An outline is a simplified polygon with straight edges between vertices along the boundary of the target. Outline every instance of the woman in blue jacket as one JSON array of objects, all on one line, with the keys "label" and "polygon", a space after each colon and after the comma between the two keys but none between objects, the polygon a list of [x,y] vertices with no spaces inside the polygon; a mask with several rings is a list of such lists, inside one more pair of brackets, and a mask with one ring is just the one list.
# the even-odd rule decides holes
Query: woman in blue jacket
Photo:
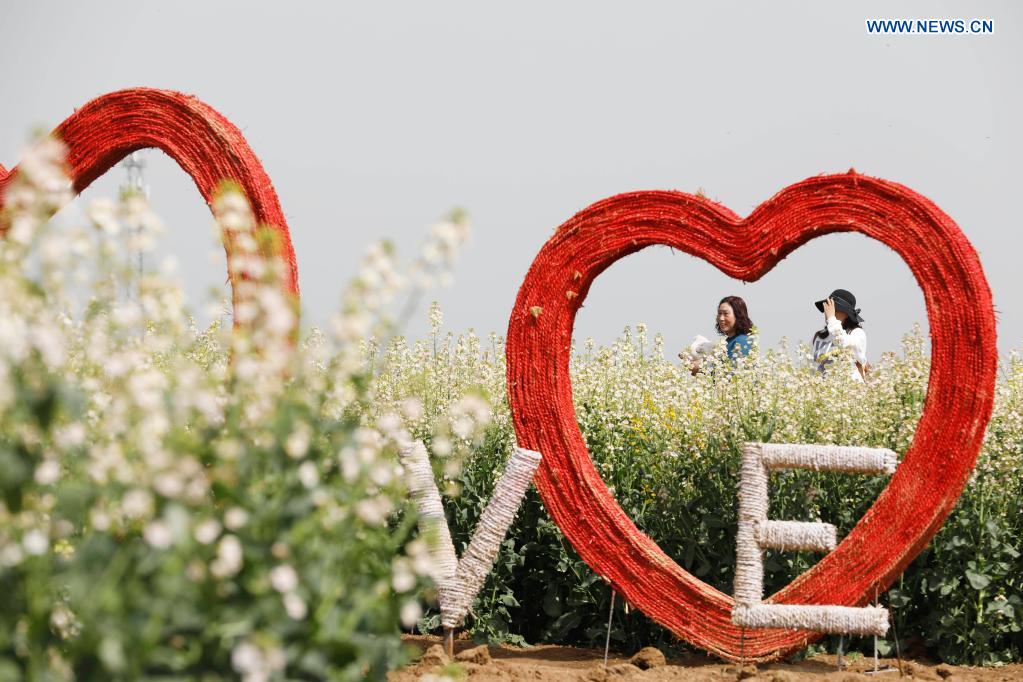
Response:
[{"label": "woman in blue jacket", "polygon": [[716,329],[718,333],[726,337],[727,351],[729,358],[734,361],[741,357],[746,357],[750,354],[751,344],[750,335],[754,324],[750,319],[745,301],[739,296],[726,296],[719,302],[716,319]]},{"label": "woman in blue jacket", "polygon": [[[744,358],[748,356],[751,350],[752,342],[750,337],[754,326],[750,318],[745,301],[739,296],[725,296],[719,303],[716,316],[715,327],[719,334],[725,336],[728,357],[734,362],[740,358]],[[694,375],[700,371],[701,362],[697,359],[693,359],[691,366],[691,370]]]}]

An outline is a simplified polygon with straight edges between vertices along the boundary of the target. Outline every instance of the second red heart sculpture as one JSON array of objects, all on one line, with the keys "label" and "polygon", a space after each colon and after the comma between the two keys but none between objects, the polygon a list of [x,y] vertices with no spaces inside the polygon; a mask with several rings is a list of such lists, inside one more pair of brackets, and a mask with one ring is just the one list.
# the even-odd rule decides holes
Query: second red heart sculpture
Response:
[{"label": "second red heart sculpture", "polygon": [[[299,293],[297,263],[287,223],[270,179],[238,128],[213,108],[194,97],[173,91],[145,88],[132,88],[103,95],[80,107],[52,133],[66,145],[68,166],[75,192],[80,193],[96,179],[129,154],[143,148],[158,148],[174,159],[193,180],[206,202],[211,204],[220,183],[226,179],[237,183],[249,199],[256,221],[271,227],[278,235],[276,250],[261,254],[265,257],[282,258],[286,264],[286,275],[282,286],[296,298]],[[0,209],[3,205],[4,189],[18,171],[17,166],[9,171],[0,166]],[[228,259],[233,255],[230,238],[224,240]]]}]

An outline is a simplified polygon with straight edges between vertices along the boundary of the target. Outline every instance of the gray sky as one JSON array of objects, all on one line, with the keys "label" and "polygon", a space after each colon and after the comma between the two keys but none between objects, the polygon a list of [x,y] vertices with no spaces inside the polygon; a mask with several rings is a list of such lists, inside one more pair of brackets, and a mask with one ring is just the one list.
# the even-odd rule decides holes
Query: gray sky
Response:
[{"label": "gray sky", "polygon": [[[730,2],[556,3],[456,3],[58,2],[5,3],[0,20],[0,164],[14,165],[29,131],[36,125],[54,126],[80,105],[102,93],[130,86],[163,87],[195,94],[239,125],[274,181],[293,233],[307,324],[324,324],[368,243],[387,236],[411,259],[431,223],[455,205],[468,208],[475,228],[451,288],[437,291],[449,328],[504,333],[517,290],[536,253],[557,225],[593,201],[624,191],[661,188],[703,192],[744,215],[783,187],[817,173],[856,170],[905,184],[933,200],[959,224],[979,252],[1000,313],[999,351],[1023,347],[1023,317],[1014,313],[1023,280],[1018,205],[1023,149],[1023,5],[1012,2],[902,2],[894,15],[890,3]],[[652,248],[621,261],[598,279],[577,322],[576,338],[613,339],[627,323],[645,322],[675,349],[699,333],[710,337],[718,298],[734,293],[745,297],[766,343],[809,337],[822,321],[811,303],[835,288],[850,288],[861,301],[873,361],[916,322],[927,323],[921,294],[904,263],[886,247],[857,235],[832,235],[805,245],[757,284],[743,286],[692,257]],[[225,278],[223,262],[210,263],[210,214],[186,175],[158,151],[147,153],[152,200],[172,236],[162,248],[178,255],[193,301]],[[869,35],[865,18],[991,19],[993,35]],[[124,173],[119,167],[95,184],[84,197],[114,196]],[[426,332],[422,316],[406,330],[413,337]]]}]

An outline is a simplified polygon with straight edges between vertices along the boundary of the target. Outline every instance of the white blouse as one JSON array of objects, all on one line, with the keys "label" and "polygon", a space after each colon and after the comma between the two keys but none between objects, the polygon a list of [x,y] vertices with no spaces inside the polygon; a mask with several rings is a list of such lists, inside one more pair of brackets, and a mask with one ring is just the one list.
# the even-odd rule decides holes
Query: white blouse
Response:
[{"label": "white blouse", "polygon": [[847,349],[849,353],[848,367],[849,377],[863,383],[863,378],[855,363],[859,362],[862,366],[866,366],[866,335],[864,330],[858,327],[848,332],[844,330],[841,323],[835,317],[827,318],[827,336],[822,338],[815,334],[813,340],[813,359],[822,373],[827,370],[827,366],[834,361],[833,355],[837,352],[835,347]]}]

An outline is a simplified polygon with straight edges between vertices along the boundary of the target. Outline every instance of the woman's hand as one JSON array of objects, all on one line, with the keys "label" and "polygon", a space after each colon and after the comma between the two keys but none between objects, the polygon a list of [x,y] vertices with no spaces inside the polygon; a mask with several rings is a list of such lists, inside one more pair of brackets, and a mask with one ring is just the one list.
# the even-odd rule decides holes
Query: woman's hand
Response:
[{"label": "woman's hand", "polygon": [[823,306],[823,310],[825,318],[825,322],[830,319],[835,317],[836,310],[836,306],[832,298],[829,298],[824,301]]}]

